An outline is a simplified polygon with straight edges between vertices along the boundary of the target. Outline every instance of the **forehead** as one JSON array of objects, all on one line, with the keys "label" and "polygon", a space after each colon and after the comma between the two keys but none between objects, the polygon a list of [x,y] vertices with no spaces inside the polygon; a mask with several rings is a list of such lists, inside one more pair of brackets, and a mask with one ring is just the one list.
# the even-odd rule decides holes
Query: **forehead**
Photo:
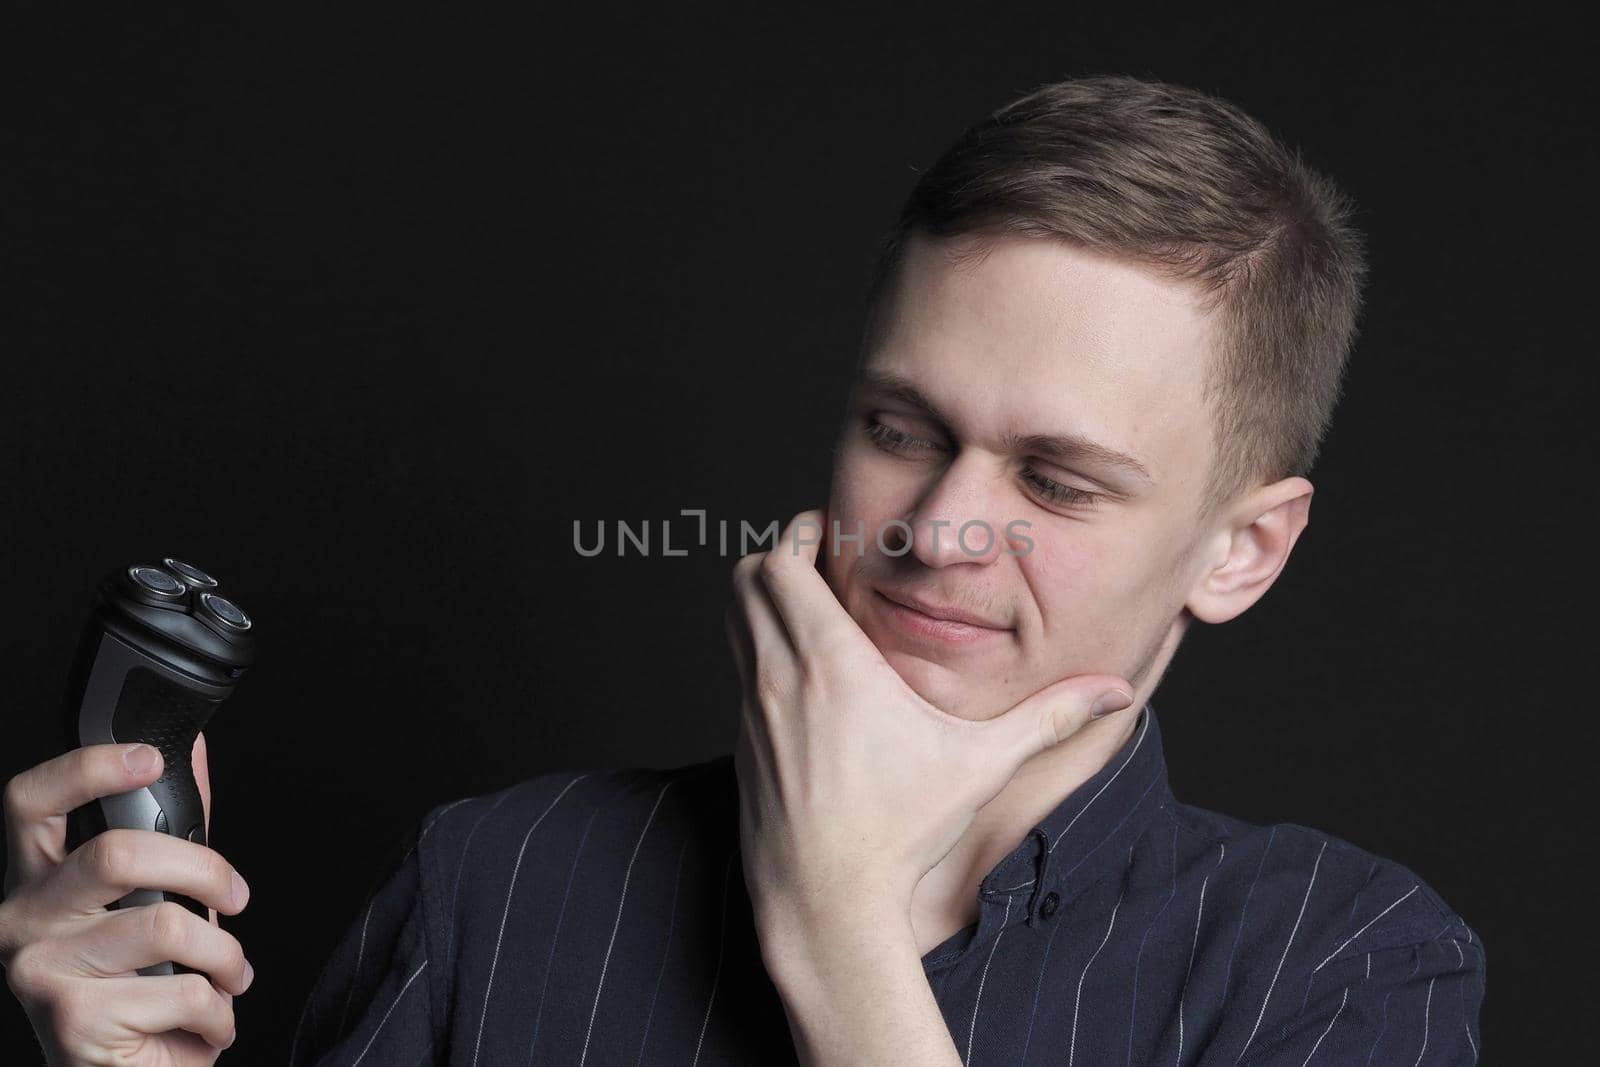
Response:
[{"label": "forehead", "polygon": [[1210,455],[1209,420],[1200,403],[1203,375],[1214,346],[1215,320],[1198,306],[1199,291],[1187,282],[1163,277],[1146,266],[1052,240],[1008,235],[933,239],[916,233],[909,241],[881,339],[867,365],[911,378],[945,410],[959,414],[972,434],[1077,432],[1144,460],[1159,487],[1202,470]]}]

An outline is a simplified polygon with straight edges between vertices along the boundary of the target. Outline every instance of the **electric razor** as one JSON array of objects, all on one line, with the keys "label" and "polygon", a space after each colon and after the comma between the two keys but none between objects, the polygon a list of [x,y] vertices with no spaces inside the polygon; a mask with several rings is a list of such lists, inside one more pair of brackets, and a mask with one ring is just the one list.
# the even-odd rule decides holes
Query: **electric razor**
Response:
[{"label": "electric razor", "polygon": [[[190,760],[196,736],[255,660],[253,621],[233,600],[221,594],[217,580],[196,566],[168,556],[159,564],[135,564],[111,573],[98,585],[70,672],[64,707],[69,749],[92,744],[145,742],[160,750],[164,763],[159,780],[126,793],[98,798],[69,813],[67,851],[111,827],[151,830],[206,845],[204,810]],[[174,900],[209,922],[207,905],[181,893],[138,888],[107,906],[114,909]],[[139,969],[142,976],[193,972],[193,968],[168,960]]]}]

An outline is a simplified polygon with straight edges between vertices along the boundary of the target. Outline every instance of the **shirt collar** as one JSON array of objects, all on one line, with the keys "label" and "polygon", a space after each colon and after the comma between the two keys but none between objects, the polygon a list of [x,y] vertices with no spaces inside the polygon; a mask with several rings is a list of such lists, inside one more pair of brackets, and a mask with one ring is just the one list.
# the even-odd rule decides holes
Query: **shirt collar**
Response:
[{"label": "shirt collar", "polygon": [[1055,906],[1064,906],[1107,873],[1121,869],[1152,812],[1171,795],[1161,737],[1153,704],[1147,700],[1128,740],[1104,767],[1071,792],[1060,804],[1030,830],[1025,840],[991,871],[979,886],[980,918],[974,941],[1020,921],[1034,926],[1045,898],[1056,895]]}]

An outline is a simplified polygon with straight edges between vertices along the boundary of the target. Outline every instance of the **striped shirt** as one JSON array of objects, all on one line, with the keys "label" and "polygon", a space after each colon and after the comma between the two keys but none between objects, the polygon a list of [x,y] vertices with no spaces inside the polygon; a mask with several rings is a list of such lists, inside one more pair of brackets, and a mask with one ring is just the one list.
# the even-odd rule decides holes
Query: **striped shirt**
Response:
[{"label": "striped shirt", "polygon": [[[924,954],[923,968],[962,1062],[975,1065],[1240,1064],[1468,1064],[1477,1060],[1485,961],[1482,939],[1413,871],[1319,830],[1289,823],[1260,826],[1178,802],[1170,790],[1155,710],[1147,701],[1128,743],[990,870],[977,891],[978,920]],[[356,912],[304,1005],[290,1065],[683,1065],[796,1063],[784,1007],[763,966],[739,857],[738,791],[731,754],[679,768],[560,771],[430,809],[396,850],[376,892]]]}]

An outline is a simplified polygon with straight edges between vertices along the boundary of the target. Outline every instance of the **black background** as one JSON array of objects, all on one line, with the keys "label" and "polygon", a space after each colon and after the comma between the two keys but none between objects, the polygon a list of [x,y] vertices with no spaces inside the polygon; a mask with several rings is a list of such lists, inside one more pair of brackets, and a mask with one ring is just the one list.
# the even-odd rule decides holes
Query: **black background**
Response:
[{"label": "black background", "polygon": [[[1591,785],[1589,708],[1584,695],[1592,438],[1578,412],[1593,371],[1593,108],[1567,28],[1427,15],[1365,24],[1284,9],[903,11],[824,17],[597,15],[338,6],[303,16],[274,5],[25,5],[5,17],[6,120],[0,127],[5,380],[0,392],[0,532],[6,551],[4,775],[57,754],[55,708],[94,580],[131,559],[179,554],[217,573],[259,622],[261,664],[208,727],[215,795],[212,842],[252,883],[251,907],[223,924],[243,941],[258,978],[236,1005],[241,1041],[225,1060],[281,1062],[304,994],[393,842],[431,806],[560,767],[682,764],[732,749],[735,685],[721,626],[732,556],[581,558],[571,546],[574,519],[657,523],[687,507],[758,525],[821,504],[874,245],[916,176],[964,126],[1039,82],[1113,71],[1173,80],[1224,95],[1263,120],[1355,196],[1372,251],[1370,305],[1316,483],[1312,522],[1272,593],[1232,624],[1193,630],[1156,696],[1178,796],[1249,819],[1311,824],[1413,868],[1479,930],[1490,962],[1483,1034],[1493,1060],[1536,1062],[1584,1040],[1561,958],[1590,934],[1570,866],[1594,848],[1576,820]],[[7,998],[0,1039],[22,1059],[33,1045],[21,1011]]]}]

